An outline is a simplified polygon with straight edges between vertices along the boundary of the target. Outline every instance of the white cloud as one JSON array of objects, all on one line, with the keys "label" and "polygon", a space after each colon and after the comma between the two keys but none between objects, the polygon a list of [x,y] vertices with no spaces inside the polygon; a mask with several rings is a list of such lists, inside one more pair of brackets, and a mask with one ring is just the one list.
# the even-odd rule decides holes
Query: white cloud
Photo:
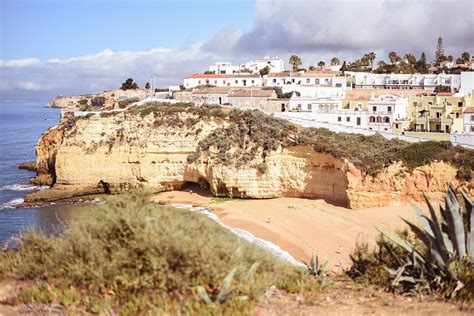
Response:
[{"label": "white cloud", "polygon": [[445,39],[445,52],[456,57],[463,51],[474,53],[474,2],[467,0],[452,1],[444,0],[337,0],[333,1],[311,0],[257,0],[253,26],[247,31],[234,27],[226,27],[216,31],[215,35],[207,41],[193,44],[180,49],[156,48],[145,51],[113,51],[109,49],[90,55],[44,61],[34,58],[11,60],[0,60],[1,81],[0,92],[13,91],[38,91],[45,90],[55,94],[86,93],[118,87],[123,80],[131,76],[142,86],[153,73],[158,73],[160,86],[179,84],[185,75],[207,69],[208,65],[216,61],[242,62],[249,58],[267,55],[279,55],[286,60],[291,53],[300,54],[306,67],[321,60],[327,61],[334,56],[349,60],[360,57],[364,52],[373,51],[382,58],[392,49],[402,55],[408,52],[415,53],[417,57],[423,51],[432,57],[439,34]]}]

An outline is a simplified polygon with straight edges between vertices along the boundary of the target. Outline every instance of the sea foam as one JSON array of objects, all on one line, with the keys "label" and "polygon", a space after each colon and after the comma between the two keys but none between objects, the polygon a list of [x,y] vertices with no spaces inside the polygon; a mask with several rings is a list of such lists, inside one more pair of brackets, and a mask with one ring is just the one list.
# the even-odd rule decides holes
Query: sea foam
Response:
[{"label": "sea foam", "polygon": [[8,185],[4,185],[0,186],[0,191],[26,191],[43,190],[48,188],[48,186],[44,186],[25,184],[10,184]]},{"label": "sea foam", "polygon": [[192,205],[182,204],[170,204],[177,208],[188,209],[192,211],[196,211],[203,214],[216,222],[220,225],[229,230],[236,235],[258,246],[268,250],[278,257],[284,260],[293,265],[299,266],[303,266],[303,264],[297,260],[290,254],[286,251],[282,249],[277,245],[269,241],[259,238],[255,236],[251,233],[245,230],[228,226],[222,223],[218,217],[218,216],[203,207],[193,207]]},{"label": "sea foam", "polygon": [[24,199],[22,198],[17,198],[19,199],[14,199],[8,202],[4,203],[0,205],[0,210],[3,209],[10,209],[15,208],[20,205],[24,202]]}]

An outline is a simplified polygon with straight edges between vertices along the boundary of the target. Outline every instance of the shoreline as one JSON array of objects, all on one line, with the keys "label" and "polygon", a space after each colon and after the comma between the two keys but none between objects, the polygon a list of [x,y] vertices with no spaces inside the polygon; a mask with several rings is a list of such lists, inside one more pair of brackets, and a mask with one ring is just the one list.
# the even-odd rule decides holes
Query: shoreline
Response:
[{"label": "shoreline", "polygon": [[367,243],[371,246],[375,245],[375,238],[378,234],[376,227],[392,231],[406,227],[400,217],[410,220],[416,220],[409,205],[401,205],[353,210],[331,205],[322,200],[315,200],[300,198],[282,198],[259,200],[226,200],[218,203],[213,197],[201,192],[177,191],[172,191],[155,194],[152,200],[161,204],[185,204],[204,207],[216,215],[224,225],[247,231],[258,238],[266,240],[278,246],[289,253],[297,260],[309,260],[313,253],[317,254],[322,262],[328,261],[328,269],[337,272],[350,266],[350,255],[358,242]]}]

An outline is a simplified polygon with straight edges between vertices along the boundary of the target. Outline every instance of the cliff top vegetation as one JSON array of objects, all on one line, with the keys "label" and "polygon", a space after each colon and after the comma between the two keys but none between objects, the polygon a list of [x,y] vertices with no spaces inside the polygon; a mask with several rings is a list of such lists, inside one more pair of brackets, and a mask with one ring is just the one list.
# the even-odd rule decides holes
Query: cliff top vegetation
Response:
[{"label": "cliff top vegetation", "polygon": [[431,141],[416,143],[411,143],[397,139],[389,140],[380,135],[367,136],[358,134],[336,133],[323,128],[306,128],[300,127],[286,120],[275,118],[256,110],[250,110],[244,111],[236,109],[224,111],[222,107],[210,105],[196,106],[190,103],[165,104],[165,103],[152,102],[141,106],[137,106],[130,108],[127,114],[138,115],[142,118],[152,113],[155,118],[155,126],[162,125],[180,127],[193,125],[200,121],[212,119],[224,120],[228,123],[216,129],[200,141],[196,152],[187,158],[190,163],[197,161],[205,155],[207,159],[217,162],[239,166],[254,162],[263,172],[265,168],[265,162],[267,155],[281,147],[289,147],[297,145],[309,146],[318,152],[325,153],[337,158],[345,158],[352,162],[358,168],[369,174],[374,175],[379,171],[393,163],[401,161],[407,168],[412,169],[436,161],[443,161],[451,164],[459,169],[457,178],[468,181],[472,179],[472,170],[474,166],[474,151],[457,146],[453,146],[450,142],[439,142]]}]

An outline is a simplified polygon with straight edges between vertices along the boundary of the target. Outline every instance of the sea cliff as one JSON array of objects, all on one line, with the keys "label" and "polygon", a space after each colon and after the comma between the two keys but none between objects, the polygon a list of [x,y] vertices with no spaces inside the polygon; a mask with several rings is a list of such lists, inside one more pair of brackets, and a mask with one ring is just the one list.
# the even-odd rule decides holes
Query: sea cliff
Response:
[{"label": "sea cliff", "polygon": [[[339,136],[331,132],[314,130],[306,131],[288,122],[275,119],[256,111],[223,113],[219,108],[153,104],[120,112],[107,112],[82,118],[71,118],[46,131],[37,144],[37,176],[32,181],[51,185],[52,189],[39,192],[25,197],[26,202],[32,203],[92,193],[115,192],[138,188],[144,188],[157,192],[180,188],[190,182],[209,189],[214,195],[247,198],[299,197],[323,199],[332,204],[353,208],[381,206],[411,201],[422,201],[424,192],[434,199],[441,199],[448,183],[472,193],[472,179],[460,179],[459,174],[460,165],[446,159],[425,159],[415,165],[401,161],[380,157],[384,164],[377,162],[378,151],[373,156],[365,157],[367,153],[344,151],[344,146],[380,145],[393,146],[395,153],[411,148],[409,144],[365,137],[362,142],[358,136],[344,136],[344,142],[334,143]],[[464,156],[472,157],[472,152],[449,147],[445,150],[455,151]]]}]

